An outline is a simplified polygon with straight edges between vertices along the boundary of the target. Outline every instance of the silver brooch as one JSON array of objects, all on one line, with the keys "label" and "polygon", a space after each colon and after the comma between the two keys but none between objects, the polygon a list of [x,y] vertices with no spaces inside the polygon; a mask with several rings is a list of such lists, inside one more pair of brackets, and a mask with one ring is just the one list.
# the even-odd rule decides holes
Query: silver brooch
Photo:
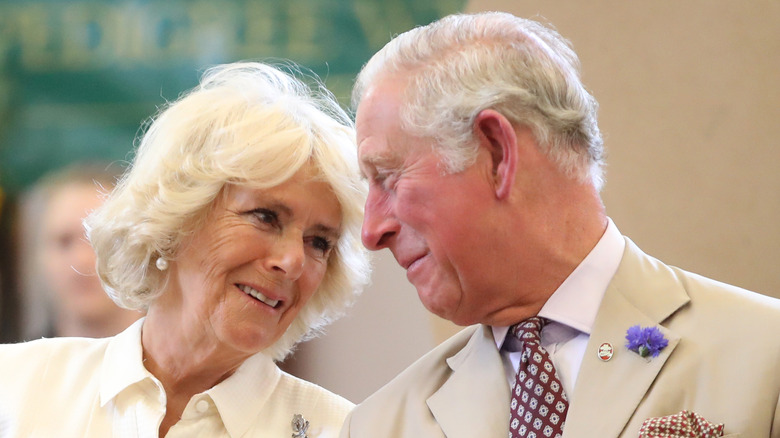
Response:
[{"label": "silver brooch", "polygon": [[291,424],[292,430],[293,432],[291,436],[293,438],[308,438],[307,434],[306,434],[309,426],[309,422],[300,414],[294,414]]}]

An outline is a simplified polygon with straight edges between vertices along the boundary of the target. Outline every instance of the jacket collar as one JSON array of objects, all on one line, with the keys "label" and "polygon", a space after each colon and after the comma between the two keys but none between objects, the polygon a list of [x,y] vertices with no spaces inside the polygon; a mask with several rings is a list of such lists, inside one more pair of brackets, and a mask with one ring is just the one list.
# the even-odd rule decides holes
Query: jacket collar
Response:
[{"label": "jacket collar", "polygon": [[[626,237],[626,246],[621,263],[602,300],[581,367],[574,391],[570,398],[571,405],[566,422],[565,436],[580,435],[586,431],[589,436],[619,436],[656,377],[674,351],[681,336],[660,325],[666,319],[690,301],[684,287],[671,269],[659,261],[645,254]],[[625,348],[627,328],[635,325],[657,327],[669,341],[668,346],[656,358],[643,358]],[[609,342],[614,348],[614,356],[607,362],[600,361],[596,353],[603,342]]]},{"label": "jacket collar", "polygon": [[510,396],[500,355],[493,339],[492,331],[489,326],[479,325],[464,348],[448,359],[447,363],[452,371],[451,377],[427,401],[429,408],[447,438],[505,437],[508,429]]}]

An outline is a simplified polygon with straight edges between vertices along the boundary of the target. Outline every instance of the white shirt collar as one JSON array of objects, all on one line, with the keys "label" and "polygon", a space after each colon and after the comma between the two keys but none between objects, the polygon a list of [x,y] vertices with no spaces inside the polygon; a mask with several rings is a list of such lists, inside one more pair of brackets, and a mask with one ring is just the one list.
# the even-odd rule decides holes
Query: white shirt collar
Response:
[{"label": "white shirt collar", "polygon": [[[592,329],[598,309],[604,294],[621,261],[625,245],[625,241],[613,221],[608,218],[608,225],[603,235],[593,249],[564,281],[543,306],[538,315],[589,335]],[[508,326],[493,326],[492,330],[497,347],[501,348],[509,328]]]},{"label": "white shirt collar", "polygon": [[[211,397],[230,436],[243,436],[259,415],[279,383],[282,374],[271,358],[261,352],[250,357],[228,378],[203,393],[207,397]],[[164,403],[163,388],[159,380],[146,370],[143,364],[141,337],[143,322],[145,318],[141,318],[109,342],[100,372],[100,404],[104,406],[129,387],[149,381],[157,387],[158,403]],[[203,397],[196,395],[193,400]]]},{"label": "white shirt collar", "polygon": [[144,318],[141,318],[110,340],[100,372],[100,403],[103,407],[125,389],[132,385],[147,379],[151,380],[161,387],[158,380],[143,367],[143,356],[141,344],[141,335]]},{"label": "white shirt collar", "polygon": [[282,374],[271,358],[261,353],[257,353],[249,358],[227,379],[206,391],[216,405],[223,422],[231,437],[243,436],[263,410],[264,405],[269,401],[279,382]]}]

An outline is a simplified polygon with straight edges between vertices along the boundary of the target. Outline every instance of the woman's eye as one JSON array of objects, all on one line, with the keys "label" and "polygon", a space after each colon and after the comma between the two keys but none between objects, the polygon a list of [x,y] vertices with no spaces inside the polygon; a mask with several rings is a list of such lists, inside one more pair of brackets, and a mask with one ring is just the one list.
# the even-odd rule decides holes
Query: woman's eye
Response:
[{"label": "woman's eye", "polygon": [[256,217],[263,223],[276,226],[279,222],[278,215],[274,211],[262,208],[260,208],[253,211],[254,216]]},{"label": "woman's eye", "polygon": [[324,254],[327,254],[331,250],[332,246],[331,241],[326,238],[317,236],[311,239],[311,245],[316,249],[320,251]]}]

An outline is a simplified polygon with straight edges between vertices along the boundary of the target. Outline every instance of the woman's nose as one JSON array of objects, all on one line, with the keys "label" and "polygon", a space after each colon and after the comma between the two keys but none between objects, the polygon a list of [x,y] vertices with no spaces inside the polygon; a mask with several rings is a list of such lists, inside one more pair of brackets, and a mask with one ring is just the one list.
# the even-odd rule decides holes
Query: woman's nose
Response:
[{"label": "woman's nose", "polygon": [[282,274],[286,279],[296,280],[302,274],[305,260],[305,250],[302,236],[281,236],[273,245],[272,251],[267,259],[267,267],[270,271]]}]

